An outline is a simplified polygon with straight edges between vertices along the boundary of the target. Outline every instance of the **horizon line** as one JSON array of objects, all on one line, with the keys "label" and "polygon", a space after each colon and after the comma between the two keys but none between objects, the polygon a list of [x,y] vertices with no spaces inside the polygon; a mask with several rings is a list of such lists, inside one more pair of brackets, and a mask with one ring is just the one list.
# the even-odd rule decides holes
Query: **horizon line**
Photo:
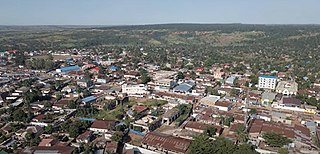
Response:
[{"label": "horizon line", "polygon": [[216,22],[218,23],[200,22],[170,22],[166,23],[155,23],[137,24],[108,24],[110,25],[104,24],[0,24],[0,26],[12,26],[21,27],[26,26],[24,27],[31,26],[110,26],[108,27],[117,26],[140,26],[157,25],[167,25],[182,24],[209,25],[238,25],[236,24],[243,25],[320,25],[320,23],[286,23],[288,24],[280,23],[231,23],[225,22],[227,23],[222,23]]}]

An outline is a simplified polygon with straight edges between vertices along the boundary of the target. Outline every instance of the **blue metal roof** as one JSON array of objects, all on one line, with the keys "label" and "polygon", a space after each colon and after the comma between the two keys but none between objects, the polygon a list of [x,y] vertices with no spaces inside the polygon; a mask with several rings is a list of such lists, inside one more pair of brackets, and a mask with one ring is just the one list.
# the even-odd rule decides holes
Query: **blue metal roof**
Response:
[{"label": "blue metal roof", "polygon": [[75,70],[77,70],[81,68],[77,65],[74,66],[69,66],[61,68],[59,69],[63,72]]},{"label": "blue metal roof", "polygon": [[187,82],[183,83],[179,85],[174,88],[174,91],[182,92],[186,92],[192,89],[192,87],[196,84],[190,81]]},{"label": "blue metal roof", "polygon": [[96,100],[97,98],[93,96],[88,96],[90,97],[83,98],[81,101],[85,103]]},{"label": "blue metal roof", "polygon": [[258,77],[265,78],[271,78],[276,79],[278,77],[274,76],[270,76],[262,75]]},{"label": "blue metal roof", "polygon": [[145,136],[145,134],[141,132],[131,129],[129,129],[129,131],[136,134],[141,136]]},{"label": "blue metal roof", "polygon": [[93,121],[97,119],[93,118],[79,118],[79,120],[84,121]]},{"label": "blue metal roof", "polygon": [[117,66],[113,66],[115,65],[111,66],[110,70],[111,69],[112,70],[116,70],[117,68]]}]

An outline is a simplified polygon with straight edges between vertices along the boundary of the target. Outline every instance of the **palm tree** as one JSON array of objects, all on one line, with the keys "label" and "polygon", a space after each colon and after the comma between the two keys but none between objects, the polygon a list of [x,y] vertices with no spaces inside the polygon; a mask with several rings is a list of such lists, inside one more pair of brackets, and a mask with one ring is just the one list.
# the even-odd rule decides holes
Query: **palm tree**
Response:
[{"label": "palm tree", "polygon": [[241,142],[239,143],[244,143],[248,140],[248,136],[246,132],[245,133],[245,129],[244,125],[239,125],[236,131],[236,135],[237,141]]}]

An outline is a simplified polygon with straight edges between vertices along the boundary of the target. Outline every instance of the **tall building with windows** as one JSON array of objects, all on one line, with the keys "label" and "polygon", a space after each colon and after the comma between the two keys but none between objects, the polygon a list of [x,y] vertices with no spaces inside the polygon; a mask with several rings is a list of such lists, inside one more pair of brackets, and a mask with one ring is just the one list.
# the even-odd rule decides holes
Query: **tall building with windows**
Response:
[{"label": "tall building with windows", "polygon": [[259,76],[258,88],[261,89],[269,89],[274,90],[276,87],[277,81],[277,77],[275,76]]}]

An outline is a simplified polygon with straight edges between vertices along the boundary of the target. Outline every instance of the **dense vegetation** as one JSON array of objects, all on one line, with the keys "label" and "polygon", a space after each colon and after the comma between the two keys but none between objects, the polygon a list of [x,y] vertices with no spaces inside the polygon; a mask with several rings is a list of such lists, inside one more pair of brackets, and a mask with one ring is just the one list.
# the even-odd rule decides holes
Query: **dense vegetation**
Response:
[{"label": "dense vegetation", "polygon": [[258,153],[254,150],[254,147],[248,144],[243,144],[237,145],[228,140],[224,138],[220,137],[213,141],[214,140],[210,140],[208,136],[204,135],[202,135],[195,137],[195,138],[194,142],[193,140],[189,148],[190,153],[195,154],[214,154],[212,153],[219,154],[229,154],[227,153],[234,154],[239,154],[243,153],[250,154],[254,154]]},{"label": "dense vegetation", "polygon": [[[312,67],[320,64],[320,55],[318,51],[320,47],[320,26],[316,25],[257,25],[235,24],[168,24],[166,25],[126,26],[97,28],[75,28],[53,27],[32,27],[20,28],[0,27],[0,51],[15,49],[27,51],[42,50],[61,50],[73,48],[90,48],[97,52],[122,51],[124,50],[133,52],[134,60],[139,61],[139,58],[143,58],[146,62],[162,64],[169,63],[175,64],[178,58],[184,57],[191,60],[195,66],[209,66],[214,63],[247,61],[254,70],[265,69],[275,69],[279,71],[285,70],[288,65],[294,68],[294,73],[299,77],[298,81],[304,76],[309,76],[311,81],[317,78],[320,67]],[[140,50],[142,47],[147,54],[143,56]],[[241,64],[238,68],[240,72],[244,68]]]},{"label": "dense vegetation", "polygon": [[[166,24],[162,25],[123,26],[87,28],[89,27],[62,27],[56,26],[16,27],[0,26],[0,51],[15,49],[29,52],[32,51],[51,50],[55,51],[76,48],[91,52],[93,54],[103,55],[103,59],[116,58],[120,56],[114,53],[111,58],[107,56],[110,52],[121,53],[126,50],[132,58],[124,61],[130,61],[136,66],[139,62],[143,62],[160,65],[163,68],[169,69],[166,64],[177,67],[191,69],[195,67],[211,66],[212,64],[223,63],[232,63],[238,65],[227,69],[228,71],[244,73],[248,65],[243,65],[248,63],[254,75],[250,77],[253,84],[257,83],[257,74],[260,72],[276,70],[280,72],[287,71],[290,78],[294,78],[299,85],[299,89],[305,89],[310,87],[311,83],[318,82],[320,75],[320,67],[313,67],[320,65],[320,25],[258,25],[236,24]],[[35,59],[29,60],[24,59],[20,54],[16,54],[16,64],[26,64],[27,67],[34,69],[49,69],[54,67],[50,58],[38,60]],[[139,70],[142,75],[140,83],[144,83],[152,79],[145,70]],[[307,103],[319,107],[320,105],[312,100],[308,100]],[[209,88],[207,91],[214,95],[216,92]],[[190,78],[195,78],[195,73],[191,71]],[[179,74],[179,78],[184,78],[183,74]],[[308,76],[308,81],[303,78]]]}]

